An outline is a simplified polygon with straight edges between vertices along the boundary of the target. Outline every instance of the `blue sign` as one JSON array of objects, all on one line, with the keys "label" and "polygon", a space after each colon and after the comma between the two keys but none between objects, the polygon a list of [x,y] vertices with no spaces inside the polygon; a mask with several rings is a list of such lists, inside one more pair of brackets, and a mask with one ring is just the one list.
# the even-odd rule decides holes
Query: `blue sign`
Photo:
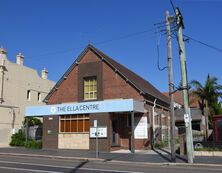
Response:
[{"label": "blue sign", "polygon": [[132,99],[121,99],[119,100],[107,100],[103,101],[87,102],[78,103],[60,104],[52,105],[38,106],[34,106],[26,107],[25,117],[26,116],[37,116],[56,115],[77,114],[101,113],[106,112],[126,112],[131,111],[140,112],[144,112],[144,106],[143,102],[139,102]]}]

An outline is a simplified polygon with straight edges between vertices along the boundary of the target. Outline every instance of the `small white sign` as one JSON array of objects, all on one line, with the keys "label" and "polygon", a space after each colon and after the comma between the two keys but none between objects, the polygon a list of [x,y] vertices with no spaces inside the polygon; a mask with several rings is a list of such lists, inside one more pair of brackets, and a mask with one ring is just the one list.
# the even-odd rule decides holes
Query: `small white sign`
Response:
[{"label": "small white sign", "polygon": [[185,127],[188,127],[189,125],[190,122],[191,124],[192,118],[188,115],[190,114],[184,114],[184,117]]},{"label": "small white sign", "polygon": [[107,127],[100,127],[94,128],[96,127],[90,127],[90,138],[97,138],[95,137],[102,138],[107,138]]},{"label": "small white sign", "polygon": [[56,111],[56,106],[55,108],[54,106],[50,108],[50,112],[53,113],[57,112]]},{"label": "small white sign", "polygon": [[189,123],[189,114],[184,114],[184,121],[185,123]]},{"label": "small white sign", "polygon": [[147,139],[148,137],[148,130],[147,121],[147,117],[135,117],[135,123],[134,121],[135,125],[135,129],[134,131],[135,135],[135,139]]},{"label": "small white sign", "polygon": [[97,120],[94,120],[94,127],[97,127]]}]

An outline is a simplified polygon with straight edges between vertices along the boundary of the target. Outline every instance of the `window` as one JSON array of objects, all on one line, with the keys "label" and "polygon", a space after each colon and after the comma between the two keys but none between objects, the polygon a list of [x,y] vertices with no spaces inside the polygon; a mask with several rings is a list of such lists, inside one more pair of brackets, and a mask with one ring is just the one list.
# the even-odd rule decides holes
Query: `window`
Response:
[{"label": "window", "polygon": [[27,92],[27,100],[31,100],[31,91],[29,89]]},{"label": "window", "polygon": [[89,115],[64,115],[60,116],[60,132],[65,133],[80,132],[78,133],[85,132],[89,132],[90,126]]},{"label": "window", "polygon": [[38,102],[41,102],[41,93],[38,93],[38,99],[37,97]]},{"label": "window", "polygon": [[97,81],[96,77],[86,77],[88,78],[84,78],[84,100],[90,100],[97,99]]}]

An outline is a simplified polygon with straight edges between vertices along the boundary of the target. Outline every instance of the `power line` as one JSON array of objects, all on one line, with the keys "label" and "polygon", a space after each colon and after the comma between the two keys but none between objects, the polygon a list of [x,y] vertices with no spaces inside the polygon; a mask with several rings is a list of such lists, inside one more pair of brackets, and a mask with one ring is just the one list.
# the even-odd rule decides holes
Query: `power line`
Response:
[{"label": "power line", "polygon": [[159,37],[157,41],[157,67],[159,71],[162,71],[168,68],[167,66],[161,68],[160,65],[160,54],[159,47],[161,38],[161,34],[159,34]]},{"label": "power line", "polygon": [[135,36],[141,35],[152,31],[153,32],[155,28],[153,28],[148,30],[147,30],[133,33],[125,35],[115,38],[108,40],[103,41],[95,43],[95,44],[99,45],[97,44],[102,44],[114,41],[119,41],[117,40],[125,39]]},{"label": "power line", "polygon": [[163,23],[165,27],[166,25],[166,20],[165,23],[161,22],[154,24],[154,27],[155,25],[157,31],[155,33],[160,35],[157,35],[157,47],[156,45],[157,51],[157,67],[159,71],[162,71],[168,68],[167,66],[163,67],[160,67],[160,50],[159,50],[162,33],[163,32],[167,31],[165,29],[163,30],[164,29],[160,30],[160,29],[163,25]]},{"label": "power line", "polygon": [[200,41],[187,35],[183,34],[184,37],[188,38],[188,39],[200,44],[204,45],[205,46],[215,50],[221,53],[222,53],[222,49],[212,45],[205,43],[202,41]]},{"label": "power line", "polygon": [[[187,35],[183,34],[184,37],[188,38],[188,39],[200,44],[201,44],[207,47],[215,50],[219,52],[222,52],[222,49],[212,45],[208,44],[204,42],[191,37]],[[171,5],[173,10],[175,14],[175,16],[177,16],[175,11],[176,9],[172,0],[170,0]],[[176,25],[177,27],[177,24]]]},{"label": "power line", "polygon": [[[114,38],[101,41],[93,43],[93,44],[98,45],[109,43],[115,41],[121,40],[129,38],[136,36],[145,34],[151,32],[153,32],[154,34],[155,28],[151,28],[143,31],[141,31],[132,33],[121,36]],[[63,50],[51,52],[43,54],[37,55],[34,57],[45,57],[53,55],[62,54],[68,53],[69,52],[73,52],[71,51],[78,49],[86,47],[84,46],[79,46],[79,47]],[[29,58],[33,59],[32,58],[31,55]]]},{"label": "power line", "polygon": [[176,10],[175,12],[176,9],[174,5],[172,0],[170,0],[171,5],[175,15],[176,17]]},{"label": "power line", "polygon": [[[159,36],[157,36],[157,67],[159,71],[162,71],[168,68],[168,66],[162,67],[160,67],[160,46],[161,36],[167,34],[167,33],[166,29],[161,29],[164,27],[170,26],[171,24],[172,23],[166,24],[166,21],[162,21],[162,22],[155,23],[154,26],[155,26],[157,31],[156,30],[156,34],[159,34]],[[173,28],[173,33],[175,30],[175,26],[171,27]],[[171,33],[171,38],[173,38],[172,36],[174,35],[172,34]]]}]

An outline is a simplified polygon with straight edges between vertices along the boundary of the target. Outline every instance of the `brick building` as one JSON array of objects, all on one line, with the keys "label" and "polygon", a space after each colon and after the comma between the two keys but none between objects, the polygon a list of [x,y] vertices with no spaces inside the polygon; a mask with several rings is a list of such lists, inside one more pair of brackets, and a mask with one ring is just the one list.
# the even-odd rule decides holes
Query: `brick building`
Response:
[{"label": "brick building", "polygon": [[[198,134],[202,133],[205,134],[206,137],[210,135],[209,134],[208,129],[209,131],[208,122],[208,112],[206,108],[205,108],[202,110],[200,105],[201,101],[198,97],[190,93],[189,96],[189,103],[190,111],[192,119],[192,126],[193,134]],[[180,134],[183,133],[185,133],[184,114],[184,110],[183,95],[182,91],[178,91],[174,93],[174,99],[175,117],[175,122]],[[168,97],[169,97],[169,93],[168,92],[164,92],[163,94]],[[194,140],[195,142],[195,137]]]},{"label": "brick building", "polygon": [[88,45],[75,61],[56,84],[45,99],[47,106],[31,107],[27,107],[26,112],[26,116],[43,116],[43,148],[78,149],[86,149],[95,150],[95,138],[93,138],[93,131],[89,128],[93,126],[96,119],[98,126],[105,127],[105,135],[99,138],[99,144],[100,150],[107,151],[115,150],[120,148],[131,149],[132,152],[135,149],[148,149],[151,143],[151,139],[160,140],[168,138],[169,132],[169,102],[167,97],[166,97],[148,82],[91,45]]}]

